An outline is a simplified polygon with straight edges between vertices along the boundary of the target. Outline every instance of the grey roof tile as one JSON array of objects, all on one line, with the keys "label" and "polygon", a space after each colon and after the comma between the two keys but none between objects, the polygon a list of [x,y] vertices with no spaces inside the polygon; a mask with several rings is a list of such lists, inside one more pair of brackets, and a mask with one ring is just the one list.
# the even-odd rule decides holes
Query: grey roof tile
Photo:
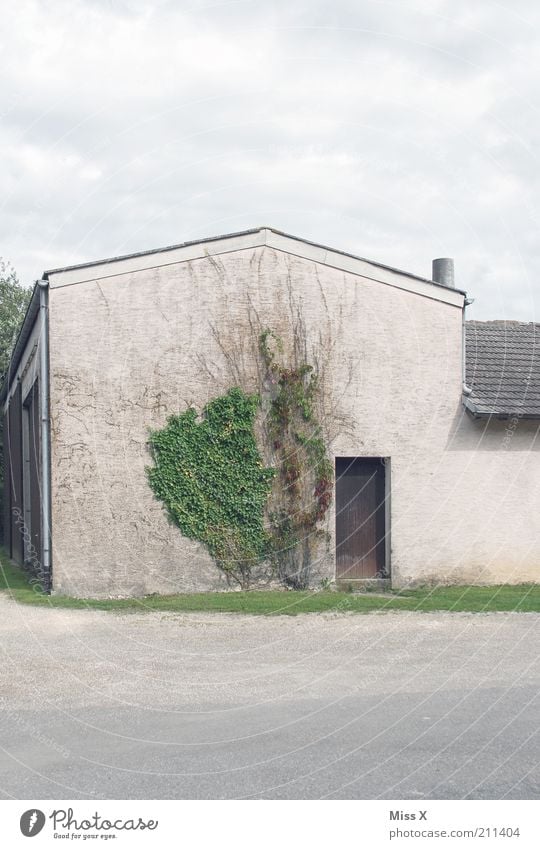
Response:
[{"label": "grey roof tile", "polygon": [[540,418],[540,323],[496,320],[487,322],[475,321],[466,321],[466,383],[472,390],[465,403],[469,410],[481,416],[493,415],[500,417],[517,416],[531,418]]}]

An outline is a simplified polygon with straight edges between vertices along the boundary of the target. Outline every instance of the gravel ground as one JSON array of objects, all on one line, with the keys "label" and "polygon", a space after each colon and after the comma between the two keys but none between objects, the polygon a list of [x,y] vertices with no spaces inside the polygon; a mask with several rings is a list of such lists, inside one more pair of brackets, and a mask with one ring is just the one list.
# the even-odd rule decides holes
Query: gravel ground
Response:
[{"label": "gravel ground", "polygon": [[540,614],[384,613],[361,615],[333,613],[278,617],[258,617],[228,614],[124,614],[19,606],[0,596],[0,642],[3,652],[0,692],[0,794],[3,798],[46,799],[105,798],[540,798],[540,659]]}]

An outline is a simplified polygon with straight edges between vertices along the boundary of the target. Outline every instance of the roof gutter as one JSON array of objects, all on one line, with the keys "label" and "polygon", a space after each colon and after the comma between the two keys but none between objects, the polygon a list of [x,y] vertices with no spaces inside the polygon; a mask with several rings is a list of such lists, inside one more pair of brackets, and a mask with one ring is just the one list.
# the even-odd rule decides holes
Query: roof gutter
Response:
[{"label": "roof gutter", "polygon": [[472,390],[468,386],[467,388],[465,382],[463,385],[463,393],[465,397],[463,399],[463,404],[466,410],[475,418],[479,417],[478,409],[476,405],[470,398],[471,397],[466,397],[465,388],[469,389],[469,396]]},{"label": "roof gutter", "polygon": [[535,413],[523,413],[518,410],[509,413],[505,413],[480,407],[476,404],[467,396],[463,401],[464,406],[474,419],[493,419],[501,421],[513,419],[531,421],[539,421],[540,415]]}]

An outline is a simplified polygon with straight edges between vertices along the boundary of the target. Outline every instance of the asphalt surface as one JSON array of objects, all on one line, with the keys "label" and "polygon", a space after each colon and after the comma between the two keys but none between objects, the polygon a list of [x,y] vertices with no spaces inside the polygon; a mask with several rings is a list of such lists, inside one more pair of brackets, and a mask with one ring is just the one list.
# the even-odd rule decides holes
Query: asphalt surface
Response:
[{"label": "asphalt surface", "polygon": [[334,613],[271,618],[221,614],[122,614],[18,606],[3,596],[0,600],[0,797],[22,799],[133,798],[237,798],[540,799],[540,614],[420,614],[399,612],[364,615]]}]

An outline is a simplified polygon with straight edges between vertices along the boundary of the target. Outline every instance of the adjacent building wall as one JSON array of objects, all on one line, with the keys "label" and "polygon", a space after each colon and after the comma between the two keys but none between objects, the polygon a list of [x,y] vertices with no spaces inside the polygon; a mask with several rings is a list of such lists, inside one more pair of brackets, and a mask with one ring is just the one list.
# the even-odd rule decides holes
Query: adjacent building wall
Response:
[{"label": "adjacent building wall", "polygon": [[[75,283],[62,274],[52,281],[50,296],[50,355],[51,365],[53,590],[82,596],[137,595],[226,588],[225,582],[202,546],[181,536],[153,496],[146,479],[148,429],[161,427],[168,416],[194,404],[201,411],[207,401],[239,383],[248,391],[256,389],[257,364],[253,343],[260,327],[269,327],[287,341],[300,314],[305,327],[309,356],[322,362],[327,426],[333,455],[391,457],[391,574],[395,585],[432,580],[497,582],[539,579],[534,544],[540,533],[538,453],[533,450],[533,428],[520,424],[507,445],[500,426],[489,429],[468,419],[461,405],[462,312],[458,306],[286,253],[267,245],[121,274]],[[318,563],[314,580],[334,576],[333,512],[327,522],[332,541]]]},{"label": "adjacent building wall", "polygon": [[23,347],[16,367],[10,375],[9,387],[3,404],[4,506],[4,544],[11,558],[21,565],[25,562],[34,574],[41,576],[42,543],[40,502],[41,484],[39,471],[41,450],[40,443],[39,418],[33,400],[39,394],[39,356],[40,334],[39,323],[36,315],[29,330],[27,340]]},{"label": "adjacent building wall", "polygon": [[[537,422],[522,420],[517,416],[505,421],[473,419],[461,408],[451,431],[445,453],[434,477],[434,487],[431,495],[433,520],[438,530],[436,546],[451,552],[449,579],[457,583],[515,583],[540,581],[540,442]],[[430,563],[406,569],[403,576],[418,581],[425,577],[437,576]]]}]

